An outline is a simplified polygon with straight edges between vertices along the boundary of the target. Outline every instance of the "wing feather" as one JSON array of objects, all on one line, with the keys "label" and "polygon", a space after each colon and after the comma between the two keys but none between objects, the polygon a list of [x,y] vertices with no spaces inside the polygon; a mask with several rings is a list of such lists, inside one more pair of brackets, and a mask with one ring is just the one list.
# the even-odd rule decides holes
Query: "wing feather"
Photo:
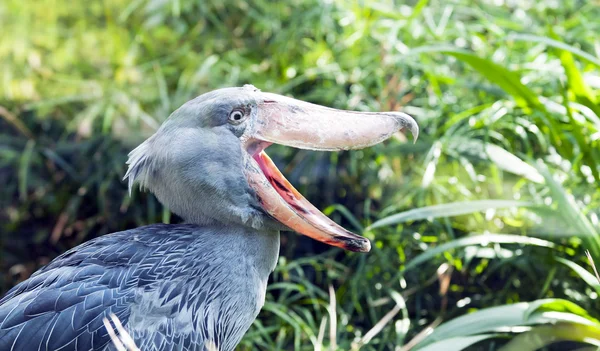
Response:
[{"label": "wing feather", "polygon": [[[35,273],[27,280],[14,287],[0,301],[0,350],[22,351],[63,350],[103,350],[110,346],[110,338],[102,320],[114,312],[142,350],[188,350],[204,344],[204,340],[213,340],[220,345],[223,332],[213,319],[223,318],[221,302],[217,299],[222,272],[219,267],[225,267],[214,260],[225,260],[211,250],[201,251],[202,257],[197,254],[199,237],[211,238],[209,230],[200,231],[196,225],[152,225],[96,238],[66,252]],[[236,259],[240,256],[232,251],[229,259]],[[255,308],[242,303],[239,308]]]},{"label": "wing feather", "polygon": [[[0,350],[79,350],[102,349],[110,340],[101,320],[111,313],[115,313],[124,324],[128,321],[128,306],[134,298],[134,291],[128,288],[135,283],[129,282],[123,285],[125,277],[133,278],[131,271],[135,269],[135,265],[126,265],[134,255],[151,251],[147,245],[127,240],[128,232],[121,232],[95,239],[65,253],[37,272],[32,277],[13,288],[0,302]],[[111,251],[119,254],[110,256]]]}]

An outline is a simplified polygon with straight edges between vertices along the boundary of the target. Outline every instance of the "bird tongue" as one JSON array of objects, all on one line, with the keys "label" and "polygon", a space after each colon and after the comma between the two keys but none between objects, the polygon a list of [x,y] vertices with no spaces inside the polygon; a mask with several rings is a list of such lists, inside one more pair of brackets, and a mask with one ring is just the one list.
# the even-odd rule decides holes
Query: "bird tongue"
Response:
[{"label": "bird tongue", "polygon": [[255,191],[265,211],[290,229],[324,243],[351,251],[366,252],[370,251],[370,241],[365,238],[348,231],[334,222],[322,213],[299,193],[281,173],[266,153],[262,151],[253,155],[254,159],[262,172],[249,172],[248,177],[249,184]]}]

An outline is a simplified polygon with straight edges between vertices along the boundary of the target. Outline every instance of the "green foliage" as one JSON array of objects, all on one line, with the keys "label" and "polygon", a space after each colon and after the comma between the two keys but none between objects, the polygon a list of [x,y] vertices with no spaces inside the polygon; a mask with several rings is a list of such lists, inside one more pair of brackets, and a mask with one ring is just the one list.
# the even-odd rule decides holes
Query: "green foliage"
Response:
[{"label": "green foliage", "polygon": [[[474,343],[496,335],[488,333],[511,332],[518,331],[520,327],[542,324],[551,324],[550,328],[557,340],[572,340],[580,342],[586,342],[586,340],[600,347],[600,323],[589,315],[580,307],[566,300],[554,299],[545,300],[537,300],[531,303],[520,303],[482,309],[476,312],[456,318],[438,327],[420,343],[425,348],[417,348],[417,350],[427,349],[428,344],[431,350],[445,350],[449,345],[453,345],[459,340],[466,340],[458,336],[480,335],[482,337],[465,339]],[[509,344],[502,348],[506,350],[514,349],[523,350],[523,344],[518,348]],[[574,329],[577,333],[571,333]]]},{"label": "green foliage", "polygon": [[338,222],[370,238],[374,245],[369,255],[341,252],[290,234],[282,236],[282,255],[268,290],[267,304],[239,348],[269,350],[417,350],[563,350],[599,343],[598,306],[599,283],[583,253],[587,249],[600,262],[598,222],[600,167],[600,63],[598,41],[600,9],[592,2],[575,0],[547,2],[418,0],[404,3],[390,1],[296,0],[277,2],[262,0],[109,0],[90,2],[50,0],[6,0],[0,3],[3,34],[0,40],[0,222],[1,237],[0,290],[4,291],[64,250],[99,235],[148,223],[176,220],[150,195],[137,192],[130,198],[122,181],[126,154],[186,100],[214,88],[251,83],[262,89],[338,108],[361,110],[402,110],[415,116],[423,131],[415,145],[400,137],[365,150],[328,154],[273,147],[268,151],[289,179],[308,199]]}]

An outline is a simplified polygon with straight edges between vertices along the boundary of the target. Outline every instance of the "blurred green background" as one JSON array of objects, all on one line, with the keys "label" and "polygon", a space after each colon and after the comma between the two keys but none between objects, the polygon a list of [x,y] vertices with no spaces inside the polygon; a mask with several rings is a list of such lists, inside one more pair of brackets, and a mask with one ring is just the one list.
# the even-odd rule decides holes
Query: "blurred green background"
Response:
[{"label": "blurred green background", "polygon": [[268,290],[267,304],[241,344],[240,350],[595,350],[600,341],[599,284],[585,250],[600,263],[599,209],[600,135],[600,5],[598,1],[434,0],[427,1],[259,0],[103,0],[99,1],[3,0],[0,4],[0,231],[0,292],[4,292],[60,253],[93,237],[150,223],[180,221],[148,194],[135,191],[130,198],[122,181],[127,153],[153,131],[175,109],[189,99],[215,88],[251,83],[261,89],[333,107],[364,111],[401,110],[413,115],[423,129],[416,145],[398,138],[359,152],[317,153],[272,146],[268,151],[288,179],[314,204],[339,223],[372,239],[374,249],[368,254],[350,254],[289,233],[282,235],[282,255]]}]

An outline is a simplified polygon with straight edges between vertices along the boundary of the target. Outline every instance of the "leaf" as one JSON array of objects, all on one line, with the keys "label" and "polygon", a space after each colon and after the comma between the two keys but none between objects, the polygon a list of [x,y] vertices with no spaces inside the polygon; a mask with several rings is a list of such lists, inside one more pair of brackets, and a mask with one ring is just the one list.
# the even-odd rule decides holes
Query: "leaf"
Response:
[{"label": "leaf", "polygon": [[[570,52],[566,51],[562,51],[559,56],[565,71],[569,85],[570,90],[579,98],[587,101],[592,103],[593,108],[597,102],[595,97],[590,87],[586,84],[582,75],[575,63],[573,56]],[[586,106],[590,107],[587,103]]]},{"label": "leaf", "polygon": [[544,299],[535,301],[528,303],[526,302],[487,308],[456,318],[443,324],[438,327],[425,339],[418,346],[423,346],[451,338],[462,336],[485,334],[492,332],[522,332],[524,328],[514,328],[542,324],[552,324],[562,322],[572,323],[574,319],[582,323],[575,324],[590,326],[591,325],[600,326],[582,318],[577,318],[578,314],[561,312],[548,313],[548,311],[541,312],[536,314],[531,313],[551,307],[558,308],[561,310],[571,310],[571,304],[582,310],[580,307],[568,301],[560,299]]},{"label": "leaf", "polygon": [[405,272],[416,267],[420,264],[428,261],[437,255],[446,251],[457,248],[478,245],[485,246],[491,243],[504,244],[520,244],[551,248],[555,246],[552,242],[541,239],[524,236],[507,234],[481,234],[479,235],[471,236],[458,239],[451,241],[427,250],[408,262],[405,268]]},{"label": "leaf", "polygon": [[49,148],[44,148],[41,153],[50,160],[55,163],[73,179],[80,182],[80,178],[76,171],[69,163],[69,162],[59,155],[53,150]]},{"label": "leaf", "polygon": [[560,257],[555,258],[556,261],[565,265],[570,268],[584,281],[591,287],[595,289],[598,294],[600,294],[600,283],[596,277],[591,273],[587,270],[574,262]]},{"label": "leaf", "polygon": [[114,118],[116,113],[115,109],[113,105],[109,105],[104,113],[103,123],[102,128],[102,132],[105,134],[110,134],[113,123]]},{"label": "leaf", "polygon": [[490,143],[486,143],[481,140],[457,137],[453,137],[450,146],[451,147],[461,153],[471,155],[483,159],[488,160],[503,170],[510,173],[521,176],[535,183],[544,183],[544,177],[540,174],[536,168],[523,161],[518,157],[499,146]]},{"label": "leaf", "polygon": [[458,51],[445,51],[444,53],[455,57],[468,64],[489,80],[499,86],[513,97],[519,106],[524,107],[528,106],[535,107],[544,110],[538,99],[536,94],[523,84],[521,83],[520,78],[516,73],[508,69],[489,60],[481,58],[469,52],[456,50]]},{"label": "leaf", "polygon": [[552,201],[557,204],[556,215],[560,217],[574,229],[577,236],[582,238],[586,243],[586,245],[591,252],[594,258],[600,258],[600,238],[595,228],[579,207],[572,197],[568,195],[566,190],[553,178],[546,166],[542,163],[539,163],[535,166],[545,179],[545,181],[551,193]]},{"label": "leaf", "polygon": [[416,350],[423,351],[437,351],[441,350],[448,351],[459,351],[463,350],[468,347],[481,341],[497,336],[499,334],[482,334],[482,335],[455,337],[450,338],[430,344],[424,347],[420,348],[417,347]]},{"label": "leaf", "polygon": [[465,315],[453,319],[435,328],[433,332],[418,345],[423,346],[451,338],[487,333],[504,327],[524,324],[523,315],[529,306],[529,303],[518,303],[516,304],[499,306],[484,309]]},{"label": "leaf", "polygon": [[558,316],[561,322],[572,322],[582,324],[594,325],[598,326],[600,323],[589,315],[586,310],[574,303],[573,302],[561,299],[542,299],[531,302],[529,307],[524,316],[525,320],[530,324],[538,324],[547,322],[549,320],[555,320]]},{"label": "leaf", "polygon": [[560,323],[556,325],[548,325],[536,327],[525,333],[520,334],[500,349],[500,351],[534,351],[542,349],[545,346],[560,341],[572,341],[591,344],[596,346],[600,346],[600,329],[597,327],[582,325],[574,323]]},{"label": "leaf", "polygon": [[[575,96],[576,101],[590,109],[596,117],[600,116],[600,107],[594,93],[585,81],[582,74],[576,65],[572,54],[567,51],[561,51],[559,56],[567,77],[568,88]],[[582,151],[582,152],[596,179],[599,179],[596,163],[594,157],[589,157],[590,151],[589,139],[585,135],[586,126],[578,122],[574,117],[569,98],[567,94],[564,94],[563,103],[573,126],[573,133]]]},{"label": "leaf", "polygon": [[30,166],[35,144],[35,140],[31,139],[27,141],[27,142],[24,150],[20,158],[19,165],[19,198],[24,201],[27,198],[28,180]]},{"label": "leaf", "polygon": [[453,47],[445,46],[426,46],[414,49],[408,53],[428,53],[437,52],[452,56],[467,64],[476,70],[490,81],[498,85],[507,93],[512,95],[518,105],[522,107],[535,107],[540,110],[545,111],[543,106],[538,99],[536,94],[523,84],[521,83],[519,75],[512,71],[488,59],[481,58],[471,52]]},{"label": "leaf", "polygon": [[502,170],[521,176],[536,183],[543,183],[544,179],[536,169],[513,154],[498,146],[493,144],[487,143],[485,146],[485,150],[490,160]]},{"label": "leaf", "polygon": [[450,217],[484,211],[489,209],[493,209],[517,207],[525,207],[536,206],[530,202],[507,200],[477,200],[473,201],[458,202],[429,206],[410,210],[392,215],[379,220],[373,223],[367,230],[396,224],[411,221],[433,218]]},{"label": "leaf", "polygon": [[583,59],[599,67],[600,67],[600,59],[592,55],[572,46],[560,41],[556,40],[546,37],[538,36],[530,34],[511,34],[506,37],[506,41],[516,40],[514,41],[519,41],[538,42],[559,49],[567,51],[578,57]]}]

